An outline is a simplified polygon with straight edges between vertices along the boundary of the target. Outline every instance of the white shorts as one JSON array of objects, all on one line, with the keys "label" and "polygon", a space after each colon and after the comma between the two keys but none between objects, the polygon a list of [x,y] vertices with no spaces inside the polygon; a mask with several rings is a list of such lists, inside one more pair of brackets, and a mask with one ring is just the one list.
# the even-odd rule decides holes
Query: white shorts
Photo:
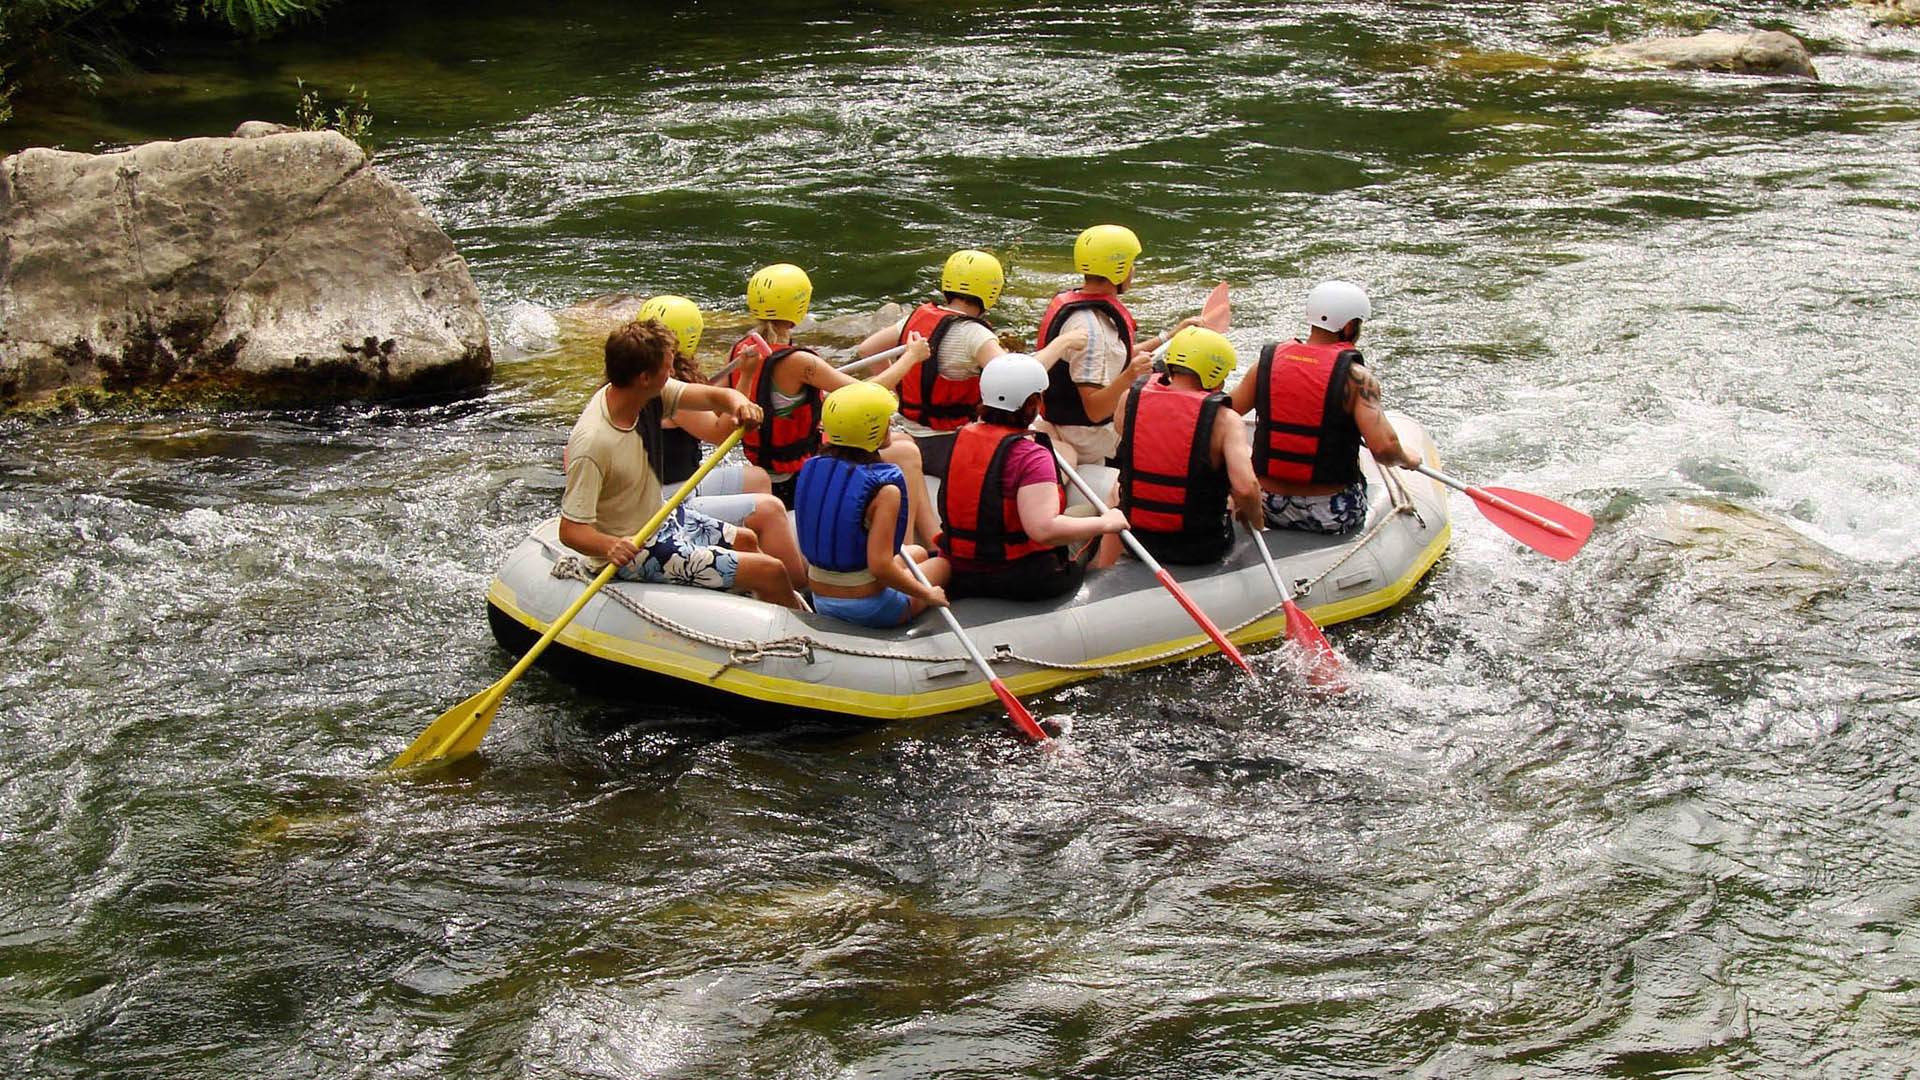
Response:
[{"label": "white shorts", "polygon": [[[740,466],[715,467],[703,480],[695,492],[683,505],[701,514],[735,526],[741,526],[754,509],[757,501],[757,495],[744,493],[744,467]],[[671,498],[684,484],[676,483],[663,486],[663,498]]]},{"label": "white shorts", "polygon": [[1118,451],[1119,437],[1111,423],[1093,426],[1056,426],[1041,417],[1034,422],[1033,428],[1047,434],[1056,444],[1072,447],[1080,465],[1104,463]]}]

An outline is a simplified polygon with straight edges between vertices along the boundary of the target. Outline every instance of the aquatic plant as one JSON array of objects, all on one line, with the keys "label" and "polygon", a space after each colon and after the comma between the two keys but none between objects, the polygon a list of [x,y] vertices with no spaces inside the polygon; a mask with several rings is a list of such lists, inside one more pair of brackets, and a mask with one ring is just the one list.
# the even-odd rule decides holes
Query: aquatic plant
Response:
[{"label": "aquatic plant", "polygon": [[368,139],[372,125],[372,114],[367,102],[367,92],[356,85],[348,85],[343,102],[330,108],[317,89],[309,88],[302,79],[296,78],[296,86],[301,93],[296,112],[296,127],[306,131],[336,130],[366,150],[370,150]]}]

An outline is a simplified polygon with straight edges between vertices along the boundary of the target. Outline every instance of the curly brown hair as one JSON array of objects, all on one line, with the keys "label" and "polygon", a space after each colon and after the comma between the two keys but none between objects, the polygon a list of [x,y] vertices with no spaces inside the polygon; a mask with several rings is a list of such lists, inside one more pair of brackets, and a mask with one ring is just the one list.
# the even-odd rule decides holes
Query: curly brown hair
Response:
[{"label": "curly brown hair", "polygon": [[628,323],[610,332],[604,347],[605,378],[615,387],[624,388],[643,375],[650,374],[676,356],[677,338],[662,322],[650,319]]}]

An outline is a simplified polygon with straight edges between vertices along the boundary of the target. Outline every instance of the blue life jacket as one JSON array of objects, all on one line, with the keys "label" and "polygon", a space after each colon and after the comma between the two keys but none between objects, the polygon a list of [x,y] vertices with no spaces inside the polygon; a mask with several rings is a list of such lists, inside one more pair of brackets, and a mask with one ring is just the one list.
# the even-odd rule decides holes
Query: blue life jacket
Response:
[{"label": "blue life jacket", "polygon": [[868,534],[864,521],[868,507],[879,488],[890,484],[900,491],[900,507],[893,531],[893,549],[898,552],[904,538],[908,515],[908,500],[904,475],[898,466],[881,462],[863,464],[824,454],[808,458],[800,472],[795,493],[796,524],[801,551],[811,566],[837,573],[866,571]]}]

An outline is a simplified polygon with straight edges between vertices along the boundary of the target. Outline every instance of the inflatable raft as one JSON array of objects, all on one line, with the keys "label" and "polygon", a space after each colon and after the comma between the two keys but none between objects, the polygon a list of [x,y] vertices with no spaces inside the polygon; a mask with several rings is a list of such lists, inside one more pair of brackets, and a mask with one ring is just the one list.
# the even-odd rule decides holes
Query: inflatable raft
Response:
[{"label": "inflatable raft", "polygon": [[[622,693],[651,700],[760,702],[803,710],[885,719],[948,713],[997,702],[994,694],[936,612],[926,612],[906,628],[870,629],[736,595],[692,588],[615,581],[602,588],[541,657],[569,669],[616,670]],[[1104,674],[1175,661],[1218,651],[1143,565],[1127,557],[1112,569],[1091,571],[1079,592],[1047,602],[965,599],[952,609],[1008,688],[1022,698]],[[1383,470],[1362,450],[1370,502],[1366,527],[1345,537],[1324,537],[1287,530],[1269,531],[1269,543],[1281,572],[1294,586],[1297,602],[1322,626],[1389,608],[1408,594],[1445,551],[1451,534],[1446,492],[1436,481],[1397,469]],[[509,650],[524,651],[580,594],[594,573],[557,539],[557,518],[541,524],[511,552],[488,591],[489,620],[497,640]],[[1168,569],[1231,640],[1242,645],[1280,638],[1285,629],[1279,598],[1245,531],[1222,563]],[[1437,464],[1430,437],[1417,423],[1396,414],[1392,418],[1403,441]],[[1096,491],[1111,483],[1112,470],[1084,469]]]}]

